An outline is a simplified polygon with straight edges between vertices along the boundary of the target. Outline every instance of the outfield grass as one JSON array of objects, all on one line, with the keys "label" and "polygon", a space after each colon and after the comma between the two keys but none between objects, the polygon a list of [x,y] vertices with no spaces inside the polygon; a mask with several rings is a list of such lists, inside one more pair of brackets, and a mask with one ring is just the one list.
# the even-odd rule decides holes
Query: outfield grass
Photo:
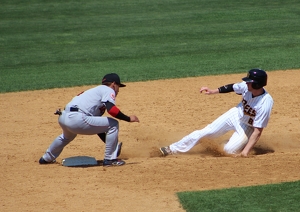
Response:
[{"label": "outfield grass", "polygon": [[300,5],[299,1],[282,1],[276,0],[268,3],[258,0],[253,0],[249,2],[242,2],[235,0],[184,0],[167,0],[163,1],[153,0],[142,0],[138,1],[128,0],[119,1],[113,0],[98,1],[94,0],[78,1],[71,1],[1,0],[0,5],[0,71],[1,80],[0,92],[6,92],[83,85],[98,84],[105,73],[112,72],[118,72],[124,81],[140,81],[157,79],[245,72],[251,68],[258,67],[269,70],[298,68],[300,47],[299,25]]},{"label": "outfield grass", "polygon": [[183,192],[177,193],[184,208],[188,212],[209,212],[213,211],[222,212],[268,212],[272,211],[289,212],[294,212],[299,211],[300,205],[300,181],[295,182],[290,182],[278,184],[258,186],[247,187],[216,190],[205,191],[189,192]]}]

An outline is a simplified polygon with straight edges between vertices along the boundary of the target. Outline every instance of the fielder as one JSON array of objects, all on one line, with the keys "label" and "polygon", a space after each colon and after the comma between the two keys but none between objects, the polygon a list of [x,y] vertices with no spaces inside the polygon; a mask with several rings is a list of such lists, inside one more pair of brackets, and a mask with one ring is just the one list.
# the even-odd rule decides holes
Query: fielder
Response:
[{"label": "fielder", "polygon": [[123,160],[116,158],[120,155],[122,143],[118,143],[119,124],[117,120],[109,117],[104,117],[102,116],[106,111],[115,118],[129,122],[139,122],[139,119],[134,115],[128,116],[122,113],[119,108],[115,104],[115,99],[119,91],[119,87],[125,87],[125,85],[121,84],[119,76],[113,72],[104,76],[102,80],[102,85],[90,89],[79,94],[70,101],[62,112],[56,111],[59,116],[58,120],[63,132],[51,144],[39,161],[40,164],[47,164],[55,162],[55,160],[61,153],[64,147],[72,141],[78,134],[87,135],[92,135],[97,134],[106,145],[104,158],[103,162],[103,166],[120,166],[126,164]]},{"label": "fielder", "polygon": [[160,148],[162,155],[165,156],[178,153],[179,152],[187,152],[205,137],[212,138],[220,136],[233,129],[234,132],[230,139],[224,146],[224,151],[229,154],[236,154],[236,156],[240,156],[247,157],[250,151],[258,141],[262,133],[263,129],[267,126],[273,105],[273,100],[271,96],[264,88],[267,84],[267,75],[265,71],[260,69],[251,69],[248,73],[247,77],[242,78],[243,82],[233,84],[229,84],[218,88],[219,89],[210,89],[207,87],[203,87],[200,89],[200,93],[204,92],[204,93],[209,95],[213,94],[234,92],[237,94],[242,95],[242,101],[237,106],[232,108],[203,129],[195,131],[169,146]]}]

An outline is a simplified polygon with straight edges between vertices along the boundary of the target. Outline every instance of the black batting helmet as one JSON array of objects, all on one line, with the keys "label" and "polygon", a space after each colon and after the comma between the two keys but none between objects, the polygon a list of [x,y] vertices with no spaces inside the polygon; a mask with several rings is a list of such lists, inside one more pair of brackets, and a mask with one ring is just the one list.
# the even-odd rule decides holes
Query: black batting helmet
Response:
[{"label": "black batting helmet", "polygon": [[252,83],[252,87],[255,89],[259,89],[267,85],[267,75],[265,71],[261,69],[250,69],[247,75],[248,76],[241,79],[246,82]]}]

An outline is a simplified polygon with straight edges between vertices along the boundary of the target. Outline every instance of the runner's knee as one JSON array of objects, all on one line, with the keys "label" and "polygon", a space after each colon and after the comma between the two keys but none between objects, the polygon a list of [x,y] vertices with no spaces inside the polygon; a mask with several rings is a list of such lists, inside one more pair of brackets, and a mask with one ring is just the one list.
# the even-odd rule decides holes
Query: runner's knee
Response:
[{"label": "runner's knee", "polygon": [[237,152],[236,148],[233,147],[227,144],[225,144],[224,147],[224,151],[228,154],[233,154],[237,153]]}]

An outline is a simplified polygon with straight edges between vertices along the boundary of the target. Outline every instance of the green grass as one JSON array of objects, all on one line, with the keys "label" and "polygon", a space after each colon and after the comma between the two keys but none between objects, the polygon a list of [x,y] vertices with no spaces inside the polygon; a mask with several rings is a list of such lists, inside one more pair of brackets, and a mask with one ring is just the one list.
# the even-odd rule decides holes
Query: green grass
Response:
[{"label": "green grass", "polygon": [[187,212],[210,212],[214,211],[221,212],[264,212],[277,211],[284,212],[299,211],[300,205],[300,181],[295,182],[290,182],[278,184],[258,186],[247,187],[216,190],[205,191],[189,192],[181,192],[177,194],[183,207]]},{"label": "green grass", "polygon": [[94,0],[78,1],[41,1],[1,0],[0,8],[0,92],[5,92],[85,85],[99,84],[103,75],[109,72],[117,72],[123,81],[140,81],[160,79],[244,72],[251,68],[259,67],[268,70],[299,68],[300,32],[300,1],[282,1],[276,0],[268,3],[258,0],[253,0],[249,2],[212,0],[142,0],[138,1],[128,0],[119,1],[115,0],[98,1]]}]

